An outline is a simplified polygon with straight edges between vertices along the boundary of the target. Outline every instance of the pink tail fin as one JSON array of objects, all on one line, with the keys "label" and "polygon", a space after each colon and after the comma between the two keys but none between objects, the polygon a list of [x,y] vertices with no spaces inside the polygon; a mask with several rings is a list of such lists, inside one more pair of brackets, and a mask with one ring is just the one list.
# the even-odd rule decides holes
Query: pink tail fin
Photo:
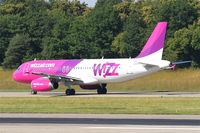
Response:
[{"label": "pink tail fin", "polygon": [[[167,22],[159,22],[156,26],[153,32],[149,38],[147,42],[140,53],[136,58],[140,58],[145,57],[157,52],[158,51],[163,50],[165,38],[167,26]],[[162,57],[162,51],[158,53],[161,53],[157,56],[161,56],[157,58],[161,59]]]}]

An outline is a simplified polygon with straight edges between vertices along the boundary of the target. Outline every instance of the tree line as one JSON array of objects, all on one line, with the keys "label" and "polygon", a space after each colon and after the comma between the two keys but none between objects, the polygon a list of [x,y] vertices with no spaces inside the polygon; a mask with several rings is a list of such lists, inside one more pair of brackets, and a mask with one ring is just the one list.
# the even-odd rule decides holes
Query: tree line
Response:
[{"label": "tree line", "polygon": [[86,3],[82,3],[78,0],[51,0],[47,1],[43,0],[0,0],[0,64],[5,68],[14,68],[18,66],[23,62],[35,59],[63,59],[102,58],[123,58],[134,57],[138,55],[158,21],[167,21],[169,25],[165,43],[164,58],[171,61],[192,60],[192,67],[200,67],[200,0],[136,0],[98,0],[94,8],[89,8]]}]

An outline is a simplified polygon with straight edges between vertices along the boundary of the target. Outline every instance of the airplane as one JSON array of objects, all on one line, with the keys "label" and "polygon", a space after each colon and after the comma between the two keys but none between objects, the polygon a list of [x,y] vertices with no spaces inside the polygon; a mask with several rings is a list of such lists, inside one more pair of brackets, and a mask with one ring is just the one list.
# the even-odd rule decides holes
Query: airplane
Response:
[{"label": "airplane", "polygon": [[175,63],[166,60],[162,60],[162,57],[167,27],[167,22],[159,22],[156,26],[154,30],[142,50],[137,57],[133,58],[103,59],[85,59],[63,60],[35,60],[23,63],[17,69],[13,74],[13,79],[18,82],[31,84],[32,91],[30,92],[33,94],[37,94],[37,92],[50,91],[58,88],[60,84],[64,84],[67,88],[65,92],[66,95],[75,95],[75,90],[70,86],[75,85],[79,85],[82,89],[91,90],[97,90],[97,94],[106,94],[107,90],[106,86],[108,83],[121,82],[127,81],[147,75],[165,69],[173,69],[177,63],[178,64],[188,63],[192,61],[173,62]]}]

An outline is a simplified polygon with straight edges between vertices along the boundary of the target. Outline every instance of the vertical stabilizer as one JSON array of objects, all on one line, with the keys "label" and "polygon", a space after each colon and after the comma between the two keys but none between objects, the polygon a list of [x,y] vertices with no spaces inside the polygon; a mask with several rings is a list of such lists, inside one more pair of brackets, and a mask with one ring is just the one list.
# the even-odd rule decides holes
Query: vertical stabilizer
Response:
[{"label": "vertical stabilizer", "polygon": [[147,58],[151,60],[161,60],[162,58],[163,51],[165,38],[167,26],[167,22],[159,22],[156,26],[153,32],[149,38],[147,42],[140,53],[136,58]]}]

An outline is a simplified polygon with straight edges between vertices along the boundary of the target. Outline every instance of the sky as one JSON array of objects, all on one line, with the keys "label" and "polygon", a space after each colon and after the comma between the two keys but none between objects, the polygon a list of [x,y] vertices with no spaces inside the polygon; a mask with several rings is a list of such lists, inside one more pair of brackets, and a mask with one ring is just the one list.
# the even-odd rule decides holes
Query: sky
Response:
[{"label": "sky", "polygon": [[94,7],[97,0],[80,0],[80,2],[86,2],[84,3],[88,4],[89,7]]}]

